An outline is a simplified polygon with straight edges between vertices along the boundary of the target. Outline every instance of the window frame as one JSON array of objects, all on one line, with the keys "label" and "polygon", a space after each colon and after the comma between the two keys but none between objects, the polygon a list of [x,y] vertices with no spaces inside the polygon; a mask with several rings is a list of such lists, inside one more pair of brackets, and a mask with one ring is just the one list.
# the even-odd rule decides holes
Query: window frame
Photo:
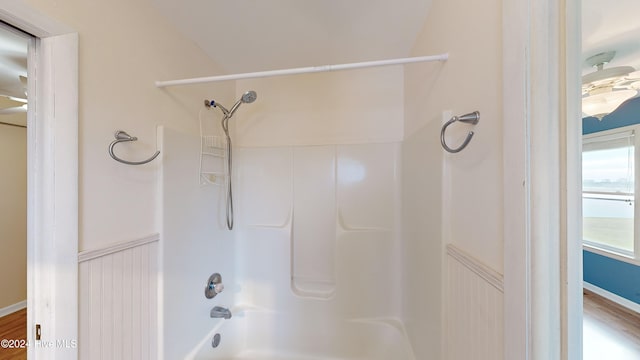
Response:
[{"label": "window frame", "polygon": [[[596,141],[600,138],[610,138],[614,140],[616,134],[626,133],[630,132],[633,134],[634,156],[634,196],[633,205],[634,209],[633,232],[633,252],[628,251],[623,249],[594,242],[588,240],[582,239],[583,249],[605,256],[640,266],[640,208],[638,196],[640,193],[640,124],[631,125],[582,135],[582,141],[583,147],[587,143]],[[584,199],[584,191],[581,190],[582,194],[582,199]],[[584,154],[584,149],[580,152]],[[584,214],[581,218],[584,219]]]}]

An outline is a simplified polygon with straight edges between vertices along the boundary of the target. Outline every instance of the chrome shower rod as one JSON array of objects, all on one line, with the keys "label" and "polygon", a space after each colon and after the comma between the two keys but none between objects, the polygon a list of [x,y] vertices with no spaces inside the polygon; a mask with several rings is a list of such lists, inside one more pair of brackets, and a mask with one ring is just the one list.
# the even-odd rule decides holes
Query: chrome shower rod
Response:
[{"label": "chrome shower rod", "polygon": [[384,66],[397,65],[421,62],[444,61],[448,60],[448,53],[438,55],[413,57],[383,60],[353,63],[295,68],[278,70],[255,72],[195,78],[177,80],[159,81],[155,82],[156,87],[164,87],[182,85],[187,85],[212,82],[269,77],[310,73],[346,70],[361,68]]}]

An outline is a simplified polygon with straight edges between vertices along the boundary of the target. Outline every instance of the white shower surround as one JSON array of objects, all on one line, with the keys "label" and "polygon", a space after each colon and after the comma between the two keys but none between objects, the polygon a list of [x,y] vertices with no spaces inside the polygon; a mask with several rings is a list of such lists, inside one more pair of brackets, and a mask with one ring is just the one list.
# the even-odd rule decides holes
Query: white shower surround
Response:
[{"label": "white shower surround", "polygon": [[[301,299],[314,299],[354,316],[400,316],[400,283],[397,214],[399,210],[398,143],[352,145],[326,145],[299,147],[244,148],[237,152],[238,170],[237,192],[238,196],[239,227],[235,238],[238,248],[236,261],[238,280],[247,287],[239,296],[240,302],[284,310],[299,306]],[[254,288],[249,284],[261,284]],[[267,283],[268,289],[260,288]]]},{"label": "white shower surround", "polygon": [[[201,340],[198,349],[193,351],[194,359],[394,359],[409,360],[414,358],[401,319],[401,274],[398,224],[400,143],[378,143],[372,144],[298,146],[236,149],[237,179],[236,184],[238,221],[234,236],[236,281],[233,317],[229,320],[210,320],[219,324]],[[211,340],[217,331],[223,336],[223,346],[211,349]]]},{"label": "white shower surround", "polygon": [[[370,335],[361,338],[358,347],[375,348],[381,339],[374,335],[382,322],[397,324],[397,334],[389,338],[389,347],[394,342],[400,349],[408,344],[402,323],[401,206],[401,146],[404,112],[404,83],[402,67],[363,69],[339,73],[313,74],[237,81],[236,95],[250,89],[258,92],[258,101],[243,112],[234,124],[238,147],[236,181],[238,220],[239,227],[236,236],[236,275],[244,290],[236,297],[238,303],[257,306],[294,317],[310,328],[304,332],[300,326],[290,327],[277,321],[272,329],[289,335],[289,342],[304,341],[293,333],[301,331],[308,336],[327,337],[327,347],[336,349],[333,358],[354,358],[354,354],[341,346],[341,339],[327,335],[353,328],[352,321],[363,321],[358,327]],[[330,357],[311,348],[300,349],[295,356],[314,358]],[[389,358],[412,359],[411,351],[405,348]]]},{"label": "white shower surround", "polygon": [[[163,200],[164,216],[161,297],[161,344],[165,359],[182,358],[186,353],[205,352],[209,358],[239,358],[255,350],[279,359],[296,358],[326,358],[330,352],[335,358],[359,358],[376,359],[362,349],[374,349],[382,342],[390,349],[378,352],[399,359],[414,359],[401,320],[401,277],[399,231],[399,177],[400,143],[239,148],[235,151],[237,227],[233,232],[224,231],[218,186],[197,186],[197,137],[163,128]],[[221,272],[226,290],[212,300],[204,299],[203,292],[206,279],[211,272]],[[217,305],[231,307],[234,314],[230,321],[209,318],[209,309]],[[210,343],[217,327],[231,350],[210,353]],[[326,164],[335,171],[313,171],[313,164]],[[321,340],[326,348],[320,352],[310,339]],[[321,257],[310,267],[306,267],[314,257]],[[320,227],[312,225],[315,220],[322,220]],[[247,343],[247,339],[263,339],[257,342]],[[186,201],[198,206],[184,207]],[[309,238],[316,242],[299,242]],[[259,311],[244,309],[258,307]]]}]

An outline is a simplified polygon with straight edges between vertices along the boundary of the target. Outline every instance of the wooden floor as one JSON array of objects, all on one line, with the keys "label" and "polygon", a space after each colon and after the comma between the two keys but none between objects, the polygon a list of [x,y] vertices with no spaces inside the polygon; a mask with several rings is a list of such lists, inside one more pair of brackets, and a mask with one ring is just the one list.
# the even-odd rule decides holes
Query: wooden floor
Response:
[{"label": "wooden floor", "polygon": [[[10,340],[21,340],[26,341],[26,329],[27,313],[26,309],[24,309],[0,318],[0,341],[5,339]],[[0,347],[0,360],[27,359],[26,348],[4,348]]]},{"label": "wooden floor", "polygon": [[585,290],[584,295],[583,339],[584,345],[584,360],[640,360],[640,314],[636,313],[595,294]]}]

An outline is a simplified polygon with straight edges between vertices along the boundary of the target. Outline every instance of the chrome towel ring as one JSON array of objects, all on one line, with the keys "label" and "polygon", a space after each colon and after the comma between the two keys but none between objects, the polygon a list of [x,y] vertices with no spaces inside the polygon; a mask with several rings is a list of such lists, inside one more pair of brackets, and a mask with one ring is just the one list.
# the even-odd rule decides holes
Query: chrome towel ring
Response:
[{"label": "chrome towel ring", "polygon": [[115,155],[113,150],[115,145],[121,142],[137,141],[138,139],[137,137],[133,137],[128,134],[125,131],[119,130],[115,132],[114,136],[116,140],[112,141],[109,146],[109,155],[115,160],[122,163],[130,165],[140,165],[148,163],[155,159],[160,153],[160,151],[156,151],[151,157],[145,160],[139,161],[130,161],[124,160],[120,158]]},{"label": "chrome towel ring", "polygon": [[457,148],[453,149],[448,146],[445,141],[445,134],[446,128],[454,122],[458,121],[470,124],[475,125],[479,122],[480,116],[479,110],[474,112],[462,115],[463,116],[454,116],[444,124],[441,130],[440,138],[443,148],[447,151],[451,153],[455,153],[459,152],[465,148],[469,143],[474,135],[474,131],[469,131],[466,138],[461,145]]}]

